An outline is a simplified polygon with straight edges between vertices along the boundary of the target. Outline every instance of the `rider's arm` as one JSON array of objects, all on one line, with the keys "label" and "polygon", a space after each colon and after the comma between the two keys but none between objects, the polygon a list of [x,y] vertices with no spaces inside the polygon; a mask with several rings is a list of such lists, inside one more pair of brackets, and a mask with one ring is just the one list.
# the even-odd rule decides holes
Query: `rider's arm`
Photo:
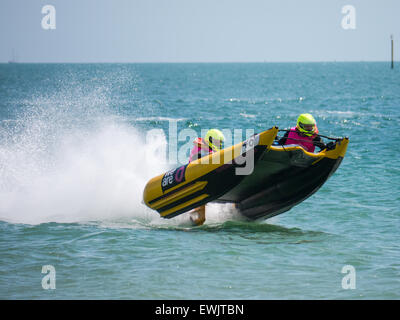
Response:
[{"label": "rider's arm", "polygon": [[326,148],[326,146],[321,137],[319,136],[318,136],[313,139],[313,144],[318,147],[322,150]]},{"label": "rider's arm", "polygon": [[278,140],[278,144],[280,145],[284,145],[286,142],[287,138],[289,134],[289,132],[286,132],[283,137]]}]

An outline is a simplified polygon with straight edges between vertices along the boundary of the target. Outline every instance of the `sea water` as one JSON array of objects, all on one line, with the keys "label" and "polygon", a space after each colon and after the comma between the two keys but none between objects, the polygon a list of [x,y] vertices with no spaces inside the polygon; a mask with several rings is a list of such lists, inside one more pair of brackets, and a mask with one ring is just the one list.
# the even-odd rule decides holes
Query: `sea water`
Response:
[{"label": "sea water", "polygon": [[[399,158],[400,128],[400,68],[391,69],[388,63],[331,63],[122,64],[0,64],[0,299],[400,299],[400,189],[400,162]],[[286,213],[265,221],[245,222],[230,205],[207,204],[207,222],[202,227],[192,227],[188,222],[188,213],[166,221],[142,203],[143,188],[149,179],[174,167],[168,156],[170,125],[175,124],[178,131],[190,129],[198,133],[207,128],[252,130],[260,132],[276,125],[282,128],[294,127],[298,114],[307,112],[314,114],[321,135],[348,136],[350,141],[347,153],[340,167],[318,192]],[[191,141],[177,141],[179,146]]]}]

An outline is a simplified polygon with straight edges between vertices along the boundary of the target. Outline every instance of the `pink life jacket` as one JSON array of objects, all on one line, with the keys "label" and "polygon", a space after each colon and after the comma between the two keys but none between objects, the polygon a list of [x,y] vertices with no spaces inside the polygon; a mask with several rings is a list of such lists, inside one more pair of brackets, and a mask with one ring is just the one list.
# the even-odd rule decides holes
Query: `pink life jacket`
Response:
[{"label": "pink life jacket", "polygon": [[202,157],[203,156],[213,152],[213,150],[209,148],[209,147],[204,141],[204,139],[200,138],[198,138],[193,141],[194,146],[192,150],[191,151],[189,159],[189,164],[192,160],[196,160],[198,159],[197,156],[200,152]]},{"label": "pink life jacket", "polygon": [[312,143],[313,139],[318,135],[316,134],[315,134],[311,136],[304,136],[300,135],[298,131],[297,132],[296,127],[292,127],[289,132],[285,145],[294,144],[299,145],[309,152],[314,152],[316,146]]}]

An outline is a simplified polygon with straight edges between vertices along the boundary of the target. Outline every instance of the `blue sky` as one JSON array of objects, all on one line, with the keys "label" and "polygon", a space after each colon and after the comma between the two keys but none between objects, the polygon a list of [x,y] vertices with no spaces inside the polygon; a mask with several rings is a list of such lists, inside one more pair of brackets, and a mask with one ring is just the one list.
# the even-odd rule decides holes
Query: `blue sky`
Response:
[{"label": "blue sky", "polygon": [[[335,61],[388,61],[390,57],[390,34],[394,35],[396,61],[400,50],[400,1],[395,0],[238,0],[30,0],[0,0],[0,62],[11,60],[13,48],[19,62],[226,62]],[[56,10],[56,30],[44,30],[40,24],[44,15],[41,11],[44,5],[53,5]],[[341,11],[344,5],[352,5],[356,10],[356,29],[344,30],[340,24],[344,15]]]}]

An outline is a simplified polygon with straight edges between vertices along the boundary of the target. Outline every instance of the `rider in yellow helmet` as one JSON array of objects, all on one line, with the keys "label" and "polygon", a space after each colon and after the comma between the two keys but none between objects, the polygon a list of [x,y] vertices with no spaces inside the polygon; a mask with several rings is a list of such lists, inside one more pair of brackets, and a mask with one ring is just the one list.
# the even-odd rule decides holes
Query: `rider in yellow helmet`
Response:
[{"label": "rider in yellow helmet", "polygon": [[320,148],[321,150],[326,148],[326,146],[322,139],[318,134],[318,130],[317,126],[316,121],[312,115],[308,113],[304,113],[306,114],[302,114],[298,117],[296,127],[293,127],[277,142],[281,145],[285,145],[294,144],[299,145],[309,152],[314,152],[316,146]]},{"label": "rider in yellow helmet", "polygon": [[217,129],[210,129],[206,134],[204,139],[200,138],[195,139],[193,148],[190,154],[189,162],[193,161],[200,158],[205,155],[223,149],[223,142],[225,141],[225,137],[221,131]]},{"label": "rider in yellow helmet", "polygon": [[[223,149],[223,142],[225,141],[225,137],[221,131],[217,129],[210,129],[206,134],[204,139],[200,138],[195,139],[193,148],[190,154],[189,163],[211,153]],[[205,204],[193,210],[197,213],[198,217],[194,219],[190,217],[193,222],[197,225],[201,225],[206,221],[205,214]]]}]

